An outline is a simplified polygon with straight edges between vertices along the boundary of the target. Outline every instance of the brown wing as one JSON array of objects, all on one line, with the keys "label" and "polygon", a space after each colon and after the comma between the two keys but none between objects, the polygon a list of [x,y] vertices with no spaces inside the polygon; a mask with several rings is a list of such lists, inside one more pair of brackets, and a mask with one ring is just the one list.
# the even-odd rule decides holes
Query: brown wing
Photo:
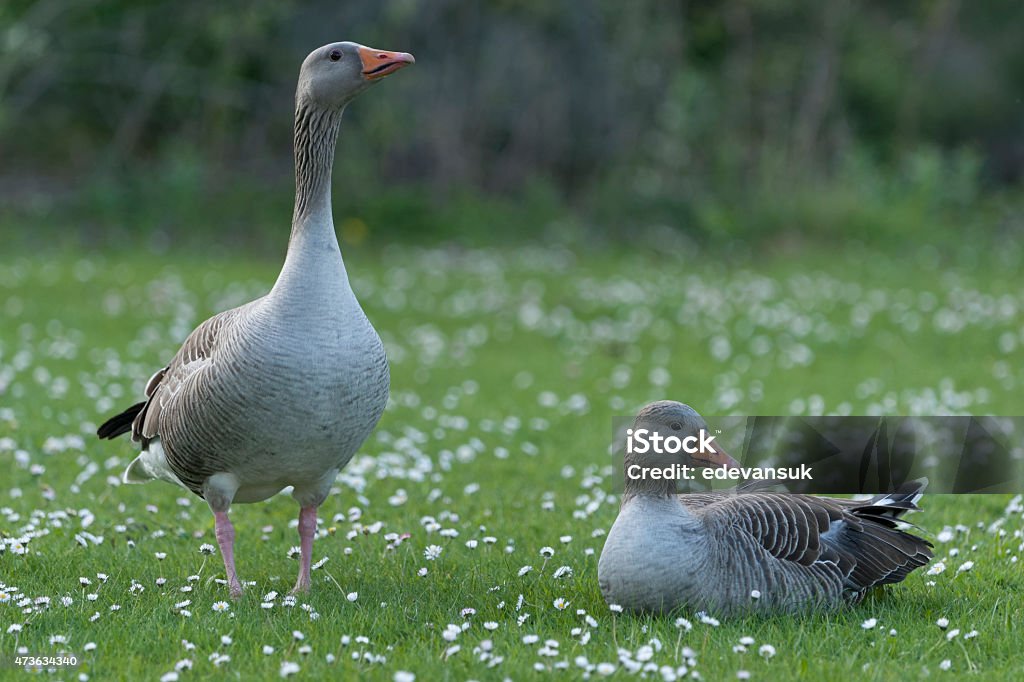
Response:
[{"label": "brown wing", "polygon": [[222,331],[236,319],[241,308],[235,308],[218,314],[206,320],[191,333],[168,366],[159,371],[147,382],[146,393],[147,400],[134,419],[132,425],[132,439],[141,443],[144,449],[152,439],[159,436],[160,418],[163,410],[177,395],[190,378],[209,364],[211,356],[215,352]]},{"label": "brown wing", "polygon": [[833,521],[839,521],[843,515],[841,509],[829,504],[828,500],[799,495],[752,493],[726,496],[704,507],[704,517],[723,520],[755,541],[776,559],[808,566],[823,558],[822,535],[828,532]]},{"label": "brown wing", "polygon": [[170,363],[152,376],[145,386],[145,401],[137,403],[103,423],[96,432],[100,438],[114,438],[124,433],[131,432],[133,441],[140,442],[144,449],[151,440],[159,435],[159,421],[161,412],[188,379],[207,365],[212,354],[216,349],[221,332],[237,317],[245,306],[220,313],[203,322],[191,333]]},{"label": "brown wing", "polygon": [[916,508],[901,498],[895,498],[891,505],[879,502],[884,496],[864,502],[799,495],[753,493],[725,496],[709,503],[706,499],[699,500],[695,510],[717,527],[727,527],[754,541],[774,558],[787,563],[808,567],[820,562],[834,563],[845,577],[845,588],[861,593],[871,586],[901,581],[913,569],[925,564],[931,557],[929,542],[896,528],[895,519],[904,511]]}]

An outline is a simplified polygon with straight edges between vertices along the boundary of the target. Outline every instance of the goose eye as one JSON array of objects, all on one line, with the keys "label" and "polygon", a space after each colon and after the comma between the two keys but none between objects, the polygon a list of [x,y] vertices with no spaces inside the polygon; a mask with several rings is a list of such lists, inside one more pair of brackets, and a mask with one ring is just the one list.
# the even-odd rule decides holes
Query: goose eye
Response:
[{"label": "goose eye", "polygon": [[335,62],[340,60],[342,55],[340,50],[332,50],[329,56],[331,61],[335,61]]},{"label": "goose eye", "polygon": [[673,430],[677,431],[681,430],[682,426],[680,422],[673,422],[669,425]]}]

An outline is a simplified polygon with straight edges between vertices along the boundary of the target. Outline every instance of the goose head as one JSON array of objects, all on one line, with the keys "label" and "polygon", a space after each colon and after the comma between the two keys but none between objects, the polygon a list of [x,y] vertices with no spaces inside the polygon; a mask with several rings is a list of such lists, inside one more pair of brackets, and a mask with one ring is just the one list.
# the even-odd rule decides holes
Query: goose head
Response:
[{"label": "goose head", "polygon": [[[646,405],[635,417],[632,433],[637,434],[642,430],[646,430],[645,438],[650,442],[655,433],[663,439],[675,438],[689,447],[672,452],[655,453],[652,446],[645,453],[626,455],[627,461],[653,467],[663,467],[677,464],[698,468],[736,468],[740,466],[718,442],[701,415],[690,406],[676,401],[658,401]],[[703,442],[707,447],[699,447]]]},{"label": "goose head", "polygon": [[324,110],[339,110],[365,89],[387,76],[415,62],[414,57],[410,53],[378,50],[351,42],[337,42],[320,47],[309,54],[301,65],[297,98]]}]

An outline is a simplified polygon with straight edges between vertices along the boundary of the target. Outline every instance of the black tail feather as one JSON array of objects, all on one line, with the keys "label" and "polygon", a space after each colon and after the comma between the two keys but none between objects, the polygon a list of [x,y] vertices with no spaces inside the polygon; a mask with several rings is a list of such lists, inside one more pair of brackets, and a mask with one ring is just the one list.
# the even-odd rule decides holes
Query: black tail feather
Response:
[{"label": "black tail feather", "polygon": [[837,546],[849,552],[858,559],[848,579],[849,583],[855,591],[861,592],[869,587],[900,582],[913,570],[927,563],[933,556],[931,543],[915,535],[905,532],[900,526],[905,523],[901,518],[906,513],[919,510],[917,504],[928,482],[926,478],[907,482],[894,492],[876,496],[850,509],[855,518],[864,522],[857,532],[843,533],[836,541]]},{"label": "black tail feather", "polygon": [[136,417],[143,409],[147,402],[139,402],[121,413],[109,419],[100,426],[97,431],[98,437],[102,439],[112,439],[131,431],[133,422]]},{"label": "black tail feather", "polygon": [[[926,477],[916,480],[908,481],[901,485],[899,489],[891,493],[881,494],[863,502],[853,510],[855,514],[888,525],[894,525],[891,521],[900,520],[903,515],[908,512],[919,511],[917,503],[928,483]],[[890,519],[890,524],[883,523],[881,519]]]}]

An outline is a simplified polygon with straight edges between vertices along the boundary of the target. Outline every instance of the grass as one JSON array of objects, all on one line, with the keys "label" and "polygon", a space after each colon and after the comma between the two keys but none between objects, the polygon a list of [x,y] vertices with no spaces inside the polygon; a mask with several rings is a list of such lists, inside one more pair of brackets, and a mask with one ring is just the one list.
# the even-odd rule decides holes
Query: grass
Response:
[{"label": "grass", "polygon": [[[200,545],[214,542],[212,517],[202,501],[162,483],[121,487],[118,476],[134,454],[128,442],[100,443],[90,434],[106,415],[135,401],[150,373],[168,359],[193,326],[211,313],[261,294],[272,283],[279,263],[174,253],[156,257],[140,252],[2,256],[0,267],[0,539],[7,549],[0,554],[0,679],[21,679],[9,661],[19,646],[34,654],[75,651],[90,679],[155,679],[191,659],[181,678],[277,679],[285,661],[300,665],[300,675],[391,680],[401,670],[421,680],[520,679],[567,667],[563,676],[628,676],[626,660],[656,664],[646,677],[671,679],[681,665],[712,681],[747,671],[752,679],[915,679],[942,674],[941,661],[949,660],[951,678],[1020,679],[1022,645],[1022,515],[1006,496],[927,496],[915,521],[931,531],[946,571],[928,576],[925,571],[847,611],[804,618],[746,618],[712,626],[685,612],[694,629],[677,628],[674,617],[615,616],[602,601],[596,581],[597,556],[617,510],[607,449],[613,415],[627,414],[646,401],[670,397],[688,402],[706,414],[843,412],[857,414],[1020,413],[1023,290],[1014,265],[962,268],[935,255],[916,260],[812,253],[797,259],[722,264],[703,252],[686,261],[638,252],[619,255],[524,247],[499,251],[392,248],[379,253],[346,251],[354,287],[387,345],[392,365],[392,401],[377,431],[339,479],[338,490],[322,507],[314,591],[290,608],[282,600],[295,578],[296,505],[287,497],[233,508],[240,575],[257,583],[223,613],[212,608],[227,597],[220,557],[201,554]],[[280,592],[271,609],[260,608],[262,594]],[[423,555],[430,544],[443,548],[435,560]],[[742,637],[753,637],[745,652],[735,650]]]}]

